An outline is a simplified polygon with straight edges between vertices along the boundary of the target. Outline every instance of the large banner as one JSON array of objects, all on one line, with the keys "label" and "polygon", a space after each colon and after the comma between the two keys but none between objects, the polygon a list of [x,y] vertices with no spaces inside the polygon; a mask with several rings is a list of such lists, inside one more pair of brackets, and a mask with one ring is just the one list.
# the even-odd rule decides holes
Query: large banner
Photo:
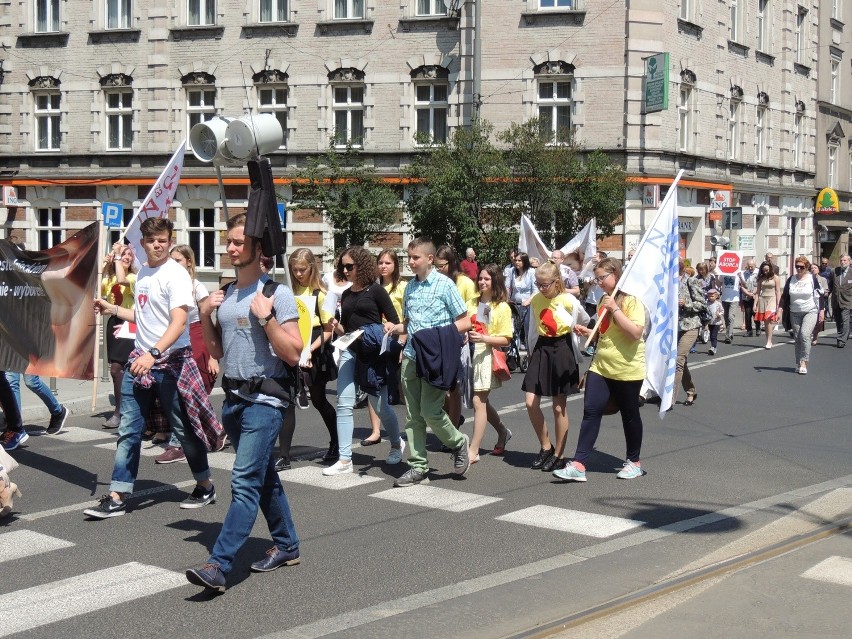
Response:
[{"label": "large banner", "polygon": [[64,242],[46,251],[26,251],[7,240],[0,240],[0,370],[22,372],[38,375],[92,380],[94,371],[95,321],[92,302],[96,289],[99,224],[93,223]]}]

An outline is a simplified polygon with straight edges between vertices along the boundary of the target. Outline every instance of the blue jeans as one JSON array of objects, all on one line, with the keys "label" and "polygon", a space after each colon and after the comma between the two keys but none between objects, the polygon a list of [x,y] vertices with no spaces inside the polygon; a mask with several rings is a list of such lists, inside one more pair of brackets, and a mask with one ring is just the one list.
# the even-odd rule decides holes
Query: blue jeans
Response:
[{"label": "blue jeans", "polygon": [[191,429],[184,426],[188,421],[181,403],[176,379],[162,370],[152,370],[151,374],[156,382],[148,389],[134,386],[134,376],[125,370],[121,387],[121,416],[118,432],[118,441],[110,491],[121,493],[132,493],[139,466],[141,442],[141,438],[155,392],[159,396],[166,418],[182,444],[188,464],[196,481],[201,482],[208,480],[210,476],[206,448]]},{"label": "blue jeans", "polygon": [[287,498],[274,466],[273,447],[283,422],[284,409],[247,401],[235,397],[226,399],[223,405],[222,424],[236,452],[231,481],[232,500],[208,563],[217,563],[224,574],[229,572],[236,554],[248,538],[254,525],[259,507],[265,518],[275,546],[281,551],[290,551],[298,549],[299,543]]},{"label": "blue jeans", "polygon": [[[51,415],[58,415],[63,408],[47,385],[45,385],[39,376],[26,374],[25,373],[24,378],[27,388],[39,397],[48,409]],[[6,372],[5,375],[14,394],[19,408],[21,407],[20,382],[20,378],[21,374],[16,372]]]},{"label": "blue jeans", "polygon": [[[339,459],[351,460],[352,454],[351,450],[354,428],[353,412],[356,396],[355,372],[356,358],[349,350],[343,350],[340,356],[337,383],[337,428],[339,447]],[[378,397],[368,394],[368,400],[379,417],[382,425],[391,441],[392,445],[397,446],[401,440],[399,424],[395,413],[388,403],[388,388],[384,385]]]}]

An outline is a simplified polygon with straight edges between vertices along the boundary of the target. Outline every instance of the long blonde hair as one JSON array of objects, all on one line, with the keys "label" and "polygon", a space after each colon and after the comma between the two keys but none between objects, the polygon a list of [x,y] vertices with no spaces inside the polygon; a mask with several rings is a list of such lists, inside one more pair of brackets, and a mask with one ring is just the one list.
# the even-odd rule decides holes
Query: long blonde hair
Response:
[{"label": "long blonde hair", "polygon": [[308,283],[307,287],[311,292],[318,289],[324,292],[326,290],[322,283],[319,273],[316,267],[316,260],[314,254],[308,248],[298,248],[290,256],[288,260],[288,266],[291,284],[297,284],[298,282],[293,272],[294,264],[298,262],[304,262],[307,266],[309,270]]},{"label": "long blonde hair", "polygon": [[179,253],[183,256],[187,263],[187,269],[193,282],[197,279],[196,274],[196,260],[194,250],[188,245],[184,244],[180,244],[172,247],[169,253],[169,255],[175,252]]}]

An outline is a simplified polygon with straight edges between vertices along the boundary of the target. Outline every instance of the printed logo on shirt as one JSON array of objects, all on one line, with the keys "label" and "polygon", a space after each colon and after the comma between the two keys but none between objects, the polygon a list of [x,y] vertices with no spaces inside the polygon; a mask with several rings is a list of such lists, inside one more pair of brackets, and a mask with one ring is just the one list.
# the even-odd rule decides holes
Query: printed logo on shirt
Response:
[{"label": "printed logo on shirt", "polygon": [[546,329],[547,336],[554,337],[557,335],[557,323],[553,313],[549,308],[545,308],[540,314],[539,318],[542,325]]},{"label": "printed logo on shirt", "polygon": [[605,334],[610,325],[610,321],[611,313],[607,313],[602,320],[600,326],[600,333],[601,335]]},{"label": "printed logo on shirt", "polygon": [[147,294],[142,293],[142,294],[137,295],[136,300],[138,302],[140,309],[144,308],[149,298]]}]

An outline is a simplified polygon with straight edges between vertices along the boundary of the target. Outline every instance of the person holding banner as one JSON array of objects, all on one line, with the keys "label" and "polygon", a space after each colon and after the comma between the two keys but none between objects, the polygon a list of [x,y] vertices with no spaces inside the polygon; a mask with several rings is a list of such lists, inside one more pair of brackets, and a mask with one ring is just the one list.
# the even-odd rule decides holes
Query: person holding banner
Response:
[{"label": "person holding banner", "polygon": [[[135,255],[132,246],[117,241],[104,259],[103,276],[101,284],[101,295],[111,304],[126,309],[132,309],[134,304],[134,292],[136,280]],[[119,427],[121,404],[121,389],[125,365],[134,345],[134,340],[116,335],[123,322],[117,315],[110,315],[106,325],[106,346],[115,399],[115,408],[112,416],[103,424],[103,428],[112,429]]]},{"label": "person holding banner", "polygon": [[[641,467],[640,455],[643,433],[643,426],[639,409],[639,395],[646,373],[643,335],[645,327],[645,308],[640,300],[615,289],[622,273],[621,264],[611,257],[599,260],[594,269],[594,280],[604,292],[597,309],[600,320],[600,331],[595,356],[587,375],[584,399],[584,412],[574,459],[563,468],[554,470],[553,475],[563,480],[581,482],[587,481],[585,464],[594,449],[605,408],[611,396],[615,397],[620,410],[626,443],[626,460],[616,476],[621,479],[635,479],[645,474]],[[578,321],[572,329],[579,335],[588,336],[593,331]]]}]

